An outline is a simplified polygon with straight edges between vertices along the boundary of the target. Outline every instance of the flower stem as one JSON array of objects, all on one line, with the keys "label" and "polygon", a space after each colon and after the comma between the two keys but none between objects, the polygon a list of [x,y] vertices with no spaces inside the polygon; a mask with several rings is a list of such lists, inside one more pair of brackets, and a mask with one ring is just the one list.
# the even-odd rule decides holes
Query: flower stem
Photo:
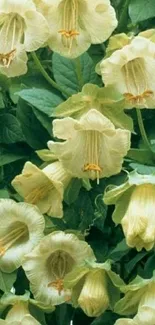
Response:
[{"label": "flower stem", "polygon": [[64,94],[68,97],[72,96],[71,95],[71,94],[67,92],[68,91],[62,89],[48,74],[41,63],[36,53],[35,52],[31,52],[31,55],[36,65],[41,73],[50,85],[52,85],[55,89],[59,90],[62,94]]},{"label": "flower stem", "polygon": [[125,28],[127,25],[128,12],[128,8],[129,2],[131,0],[127,0],[125,1],[123,0],[122,3],[122,9],[121,14],[119,19],[119,23],[117,28],[117,32],[125,31],[127,29]]},{"label": "flower stem", "polygon": [[138,122],[139,127],[142,139],[144,144],[146,148],[147,149],[151,152],[153,153],[152,150],[151,145],[149,141],[145,130],[143,121],[142,116],[140,109],[136,109],[137,116]]}]

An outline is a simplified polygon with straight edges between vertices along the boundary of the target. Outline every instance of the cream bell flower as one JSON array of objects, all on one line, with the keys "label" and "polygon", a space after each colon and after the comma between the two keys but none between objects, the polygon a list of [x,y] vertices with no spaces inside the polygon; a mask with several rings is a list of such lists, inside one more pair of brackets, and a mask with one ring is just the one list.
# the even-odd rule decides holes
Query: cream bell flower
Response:
[{"label": "cream bell flower", "polygon": [[18,325],[22,324],[23,325],[41,325],[30,313],[28,305],[29,296],[30,295],[26,294],[22,296],[15,296],[11,294],[4,294],[1,299],[0,302],[0,306],[1,310],[5,309],[7,306],[12,305],[11,309],[9,311],[6,316],[5,320],[0,320],[0,325]]},{"label": "cream bell flower", "polygon": [[[37,50],[39,47],[43,46],[45,42],[49,36],[49,32],[48,25],[45,18],[41,13],[37,12],[36,8],[32,0],[0,0],[0,40],[1,38],[0,47],[0,72],[7,74],[7,68],[8,70],[8,76],[13,76],[22,74],[26,72],[26,65],[27,57],[24,50],[29,52]],[[22,43],[23,47],[20,46]]]},{"label": "cream bell flower", "polygon": [[109,0],[64,0],[44,0],[45,5],[50,5],[48,12],[45,16],[49,24],[50,30],[49,46],[53,51],[57,52],[63,56],[71,58],[75,58],[79,56],[87,50],[91,44],[98,44],[103,42],[108,39],[111,34],[116,27],[117,23],[116,15],[114,9],[110,4]]},{"label": "cream bell flower", "polygon": [[0,269],[4,272],[8,273],[12,272],[20,266],[23,258],[25,254],[29,253],[40,240],[43,236],[44,226],[45,228],[44,219],[37,208],[31,205],[24,203],[17,203],[10,199],[0,199],[0,221],[1,225],[0,230]]},{"label": "cream bell flower", "polygon": [[26,162],[23,169],[22,174],[16,176],[12,182],[12,185],[20,195],[24,198],[26,202],[37,205],[41,213],[46,213],[50,216],[56,217],[60,218],[63,217],[63,210],[62,203],[64,190],[70,182],[71,178],[70,174],[65,171],[61,163],[57,161],[52,163],[47,166],[42,170],[41,170],[36,166],[30,162]]},{"label": "cream bell flower", "polygon": [[122,167],[123,159],[130,147],[130,132],[126,130],[116,129],[109,119],[96,110],[92,108],[88,113],[84,114],[78,121],[69,117],[61,120],[55,119],[53,122],[53,128],[54,136],[66,140],[65,142],[61,143],[49,141],[48,143],[49,149],[51,149],[61,161],[65,169],[72,173],[75,177],[84,178],[96,179],[99,184],[99,178],[107,177],[119,173]]},{"label": "cream bell flower", "polygon": [[127,108],[131,108],[135,107],[140,108],[153,108],[155,104],[155,44],[150,40],[140,36],[137,36],[132,40],[130,44],[125,46],[121,49],[114,52],[111,56],[107,58],[102,60],[100,64],[100,72],[102,76],[105,86],[111,85],[126,97],[126,104]]},{"label": "cream bell flower", "polygon": [[75,266],[83,264],[85,259],[95,259],[93,252],[89,245],[85,241],[79,240],[77,236],[73,234],[65,233],[61,231],[56,231],[46,236],[40,243],[31,253],[26,256],[24,261],[22,265],[30,282],[31,289],[35,298],[36,299],[43,302],[49,305],[51,304],[56,305],[60,304],[71,299],[71,289],[65,289],[63,284],[65,276],[72,271]]},{"label": "cream bell flower", "polygon": [[119,300],[120,296],[119,286],[125,285],[119,276],[112,271],[111,268],[110,262],[108,261],[104,263],[96,263],[92,261],[86,261],[85,266],[81,267],[77,267],[70,273],[66,276],[64,284],[66,288],[73,288],[72,296],[72,300],[74,307],[80,306],[87,316],[92,317],[97,317],[101,315],[105,310],[109,308],[113,309],[114,304]]},{"label": "cream bell flower", "polygon": [[[131,319],[129,323],[129,324],[144,325],[154,325],[155,323],[155,274],[152,275],[154,276],[150,279],[142,279],[142,278],[138,276],[128,285],[121,287],[121,291],[125,293],[125,295],[121,300],[116,303],[114,311],[119,314],[124,315],[129,315],[136,314],[132,321]],[[119,319],[116,323],[116,325],[123,325]]]},{"label": "cream bell flower", "polygon": [[126,239],[127,245],[130,247],[135,247],[139,252],[143,247],[147,250],[152,249],[155,243],[155,229],[154,225],[155,221],[155,175],[141,175],[134,171],[128,175],[128,180],[123,184],[119,186],[113,187],[105,192],[104,196],[104,200],[105,204],[115,204],[115,209],[113,215],[113,221],[117,224],[121,223]]},{"label": "cream bell flower", "polygon": [[114,91],[113,87],[109,86],[110,87],[103,87],[101,88],[94,84],[85,84],[83,87],[81,92],[74,94],[65,101],[59,104],[53,111],[51,116],[55,118],[63,117],[71,117],[79,120],[81,116],[89,111],[94,108],[101,113],[111,121],[117,128],[121,128],[133,131],[133,122],[132,118],[125,114],[124,109],[124,103],[125,103],[123,95],[118,92],[119,91]]}]

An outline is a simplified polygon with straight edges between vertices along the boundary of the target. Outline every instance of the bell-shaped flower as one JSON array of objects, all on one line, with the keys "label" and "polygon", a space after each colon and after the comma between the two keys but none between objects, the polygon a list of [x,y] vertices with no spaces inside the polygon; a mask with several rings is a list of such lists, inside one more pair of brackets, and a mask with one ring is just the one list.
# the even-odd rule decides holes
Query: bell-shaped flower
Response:
[{"label": "bell-shaped flower", "polygon": [[85,84],[83,87],[81,92],[74,94],[65,101],[61,103],[56,107],[52,113],[51,117],[71,117],[79,120],[81,116],[89,111],[94,108],[101,113],[111,121],[117,128],[121,128],[133,131],[133,121],[124,111],[125,104],[123,95],[121,95],[118,91],[114,91],[113,87],[103,87],[101,88],[94,84]]},{"label": "bell-shaped flower", "polygon": [[[135,315],[133,319],[134,320],[128,320],[129,324],[138,325],[154,325],[155,323],[155,273],[154,273],[152,278],[150,279],[144,279],[138,276],[130,283],[128,285],[124,286],[121,287],[121,291],[125,293],[125,295],[121,300],[116,303],[114,311],[119,314],[124,315]],[[115,325],[123,325],[123,319],[122,321],[121,319],[117,321]],[[126,324],[125,321],[124,324]]]},{"label": "bell-shaped flower", "polygon": [[119,287],[124,285],[124,283],[119,276],[112,271],[111,268],[110,262],[108,261],[104,263],[97,263],[90,261],[86,261],[86,264],[82,267],[77,267],[70,273],[65,277],[65,287],[72,289],[72,302],[75,307],[80,306],[88,317],[97,317],[101,315],[105,310],[110,308],[113,309],[114,305],[120,298],[120,294]]},{"label": "bell-shaped flower", "polygon": [[17,203],[10,199],[0,199],[0,225],[1,223],[0,232],[0,269],[4,272],[8,273],[12,272],[21,265],[24,256],[32,250],[39,242],[43,235],[45,224],[44,219],[37,208],[33,206],[26,203]]},{"label": "bell-shaped flower", "polygon": [[150,40],[140,36],[138,36],[131,40],[130,44],[126,45],[121,49],[115,51],[111,56],[107,58],[102,60],[100,64],[100,72],[102,76],[105,86],[111,85],[126,97],[126,107],[129,108],[137,107],[138,108],[155,108],[155,59],[155,44]]},{"label": "bell-shaped flower", "polygon": [[128,180],[123,184],[119,186],[115,186],[106,191],[104,195],[104,200],[105,204],[115,204],[115,209],[113,215],[113,221],[117,224],[121,223],[126,239],[127,245],[130,247],[135,247],[139,252],[143,247],[147,250],[152,249],[155,244],[155,226],[154,228],[155,220],[155,175],[141,175],[134,171],[128,175]]},{"label": "bell-shaped flower", "polygon": [[[7,68],[8,70],[8,76],[14,77],[13,76],[22,74],[26,72],[26,63],[27,57],[23,50],[30,52],[36,50],[40,47],[44,45],[49,36],[49,29],[46,20],[42,14],[37,11],[35,5],[32,0],[0,0],[0,40],[1,38],[0,47],[0,72],[7,74]],[[21,43],[23,45],[23,49],[19,47]]]},{"label": "bell-shaped flower", "polygon": [[16,176],[12,182],[12,185],[21,196],[24,197],[25,202],[37,205],[37,206],[42,213],[46,213],[50,216],[61,218],[63,215],[63,210],[62,203],[64,190],[70,182],[71,178],[70,174],[64,170],[63,166],[60,162],[56,161],[57,162],[52,163],[47,166],[42,170],[41,170],[36,166],[30,162],[26,162],[23,169],[22,174]]},{"label": "bell-shaped flower", "polygon": [[9,306],[11,306],[11,308],[7,314],[5,318],[5,320],[0,320],[0,325],[21,325],[19,324],[26,325],[42,325],[30,314],[29,307],[29,301],[33,299],[29,299],[29,294],[27,293],[22,296],[16,296],[9,293],[3,295],[0,301],[0,309],[1,311],[8,307]]},{"label": "bell-shaped flower", "polygon": [[82,265],[86,259],[91,259],[95,260],[93,252],[89,245],[84,241],[78,239],[76,235],[67,233],[67,234],[61,231],[57,231],[45,236],[40,243],[31,253],[26,256],[22,265],[30,282],[31,289],[34,296],[38,301],[44,302],[44,304],[51,305],[49,304],[57,305],[62,303],[71,299],[71,289],[65,289],[63,284],[65,276],[72,271],[74,267],[78,265]]},{"label": "bell-shaped flower", "polygon": [[54,136],[66,140],[65,142],[61,143],[49,141],[48,143],[49,149],[51,149],[61,161],[65,169],[72,173],[75,177],[95,179],[99,182],[99,178],[107,177],[119,173],[122,167],[123,159],[130,147],[130,132],[126,130],[116,129],[111,121],[95,109],[91,109],[88,113],[84,114],[78,121],[70,117],[59,120],[57,118],[53,122],[53,128]]},{"label": "bell-shaped flower", "polygon": [[50,5],[49,10],[47,11],[45,16],[49,24],[50,30],[50,34],[49,45],[52,50],[66,57],[75,58],[79,56],[87,50],[91,44],[98,44],[103,42],[108,39],[111,34],[116,27],[117,23],[116,15],[114,9],[111,5],[109,0],[89,0],[84,1],[80,0],[44,0],[45,5]]}]

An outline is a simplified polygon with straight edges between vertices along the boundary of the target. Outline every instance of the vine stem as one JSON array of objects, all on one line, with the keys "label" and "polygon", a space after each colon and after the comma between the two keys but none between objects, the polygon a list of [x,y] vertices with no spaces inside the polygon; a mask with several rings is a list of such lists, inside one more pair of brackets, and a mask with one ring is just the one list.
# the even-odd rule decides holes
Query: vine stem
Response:
[{"label": "vine stem", "polygon": [[144,144],[149,151],[153,153],[152,150],[151,145],[149,141],[145,130],[143,121],[142,116],[140,109],[136,109],[138,123],[142,139],[144,143]]},{"label": "vine stem", "polygon": [[41,63],[36,53],[35,52],[31,52],[31,55],[36,65],[41,73],[50,85],[52,85],[55,89],[59,90],[62,94],[64,94],[68,97],[69,97],[72,95],[70,94],[65,90],[62,89],[48,74]]}]

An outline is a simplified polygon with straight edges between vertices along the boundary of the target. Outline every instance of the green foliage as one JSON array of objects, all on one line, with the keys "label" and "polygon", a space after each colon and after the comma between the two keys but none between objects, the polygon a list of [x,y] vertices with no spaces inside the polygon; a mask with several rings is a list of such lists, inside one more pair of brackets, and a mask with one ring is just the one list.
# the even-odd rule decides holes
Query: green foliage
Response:
[{"label": "green foliage", "polygon": [[154,0],[131,0],[129,6],[129,14],[131,19],[134,24],[148,19],[154,17],[155,17],[155,9]]}]

